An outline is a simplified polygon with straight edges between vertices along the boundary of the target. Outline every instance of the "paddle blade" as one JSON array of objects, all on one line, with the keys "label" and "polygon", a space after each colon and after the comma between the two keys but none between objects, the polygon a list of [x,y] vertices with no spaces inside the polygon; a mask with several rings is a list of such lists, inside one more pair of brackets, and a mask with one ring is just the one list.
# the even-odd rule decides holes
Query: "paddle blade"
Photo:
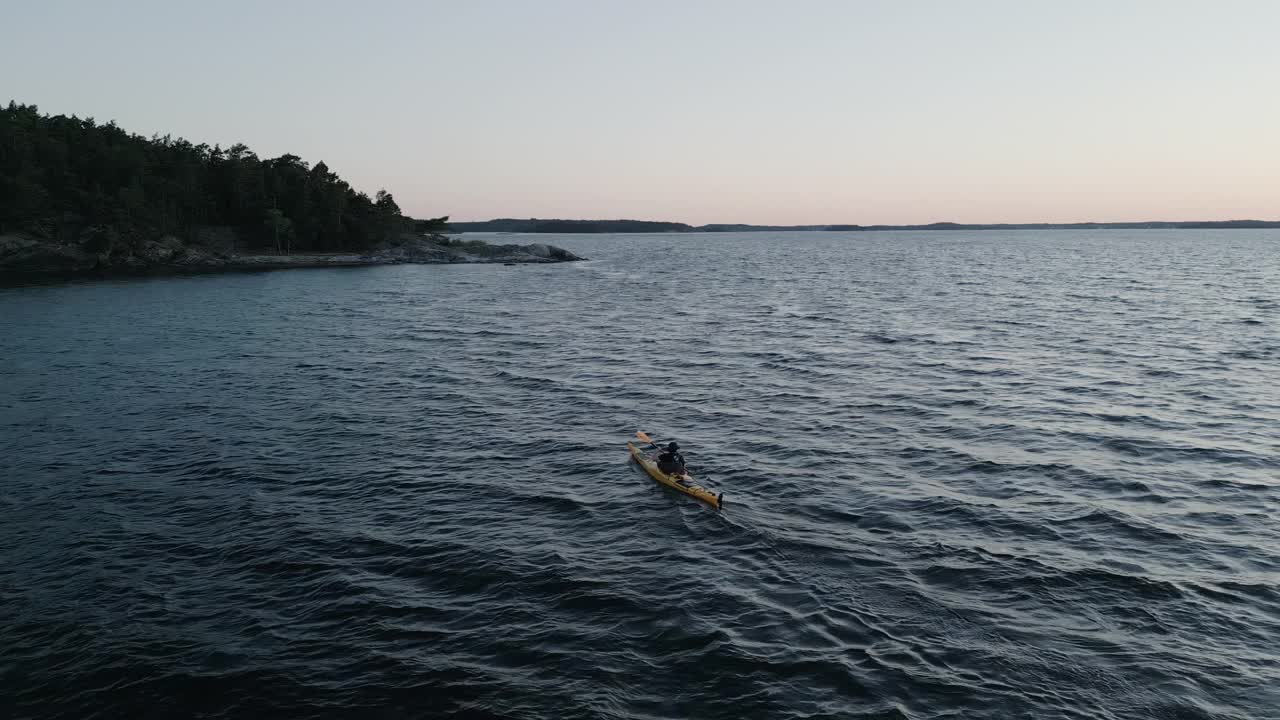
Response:
[{"label": "paddle blade", "polygon": [[642,441],[653,445],[653,441],[649,435],[641,431],[637,431],[635,436]]}]

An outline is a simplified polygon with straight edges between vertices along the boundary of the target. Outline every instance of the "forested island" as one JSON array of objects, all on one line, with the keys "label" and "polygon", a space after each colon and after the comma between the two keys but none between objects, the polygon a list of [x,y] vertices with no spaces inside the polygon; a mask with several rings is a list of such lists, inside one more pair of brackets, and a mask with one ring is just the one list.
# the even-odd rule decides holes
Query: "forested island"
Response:
[{"label": "forested island", "polygon": [[242,143],[225,148],[164,136],[146,137],[130,133],[113,123],[62,115],[42,115],[36,106],[11,102],[0,110],[0,275],[18,275],[177,269],[189,270],[370,264],[397,262],[553,262],[579,259],[568,252],[543,245],[493,246],[478,242],[459,243],[442,235],[448,217],[418,220],[403,215],[391,193],[381,189],[372,197],[351,187],[322,161],[312,165],[293,154],[263,160]]},{"label": "forested island", "polygon": [[795,225],[709,224],[698,226],[675,222],[630,220],[515,219],[504,218],[485,221],[447,223],[451,232],[555,233],[561,234],[582,233],[731,232],[784,231],[877,231],[908,230],[913,231],[1051,229],[1221,229],[1244,228],[1280,228],[1280,221],[1239,220],[1223,221],[1163,221],[1001,224],[966,224],[946,222],[912,225],[863,225],[851,224]]}]

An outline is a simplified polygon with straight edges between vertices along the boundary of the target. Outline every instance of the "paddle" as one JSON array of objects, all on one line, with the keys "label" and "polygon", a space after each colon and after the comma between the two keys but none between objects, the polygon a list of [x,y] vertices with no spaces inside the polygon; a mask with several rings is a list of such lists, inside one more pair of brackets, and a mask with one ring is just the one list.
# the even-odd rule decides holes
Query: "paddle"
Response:
[{"label": "paddle", "polygon": [[[652,447],[660,451],[664,449],[658,445],[648,434],[642,431],[638,431],[635,433],[637,438],[644,442],[649,444]],[[690,471],[686,464],[686,471]]]}]

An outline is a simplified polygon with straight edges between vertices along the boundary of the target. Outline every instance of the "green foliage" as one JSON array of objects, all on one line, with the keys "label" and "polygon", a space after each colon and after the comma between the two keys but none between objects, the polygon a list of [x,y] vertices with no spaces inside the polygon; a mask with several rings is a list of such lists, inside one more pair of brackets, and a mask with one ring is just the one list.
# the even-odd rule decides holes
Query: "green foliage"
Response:
[{"label": "green foliage", "polygon": [[172,234],[189,237],[202,225],[234,226],[251,246],[311,251],[345,251],[366,249],[411,228],[412,221],[403,217],[391,194],[380,190],[375,200],[351,188],[321,162],[312,167],[294,154],[263,160],[241,143],[225,149],[166,136],[147,138],[121,130],[113,122],[99,125],[91,118],[41,115],[36,107],[12,102],[0,109],[0,232],[19,229],[49,232],[77,232],[90,227],[100,227],[90,242],[110,248],[118,244],[116,238],[141,238]]},{"label": "green foliage", "polygon": [[451,245],[464,251],[477,252],[482,252],[492,247],[485,241],[477,239],[466,240],[462,239],[456,239]]},{"label": "green foliage", "polygon": [[449,216],[442,216],[442,217],[419,220],[414,220],[414,230],[418,233],[443,233],[449,229]]},{"label": "green foliage", "polygon": [[459,237],[451,237],[443,236],[435,240],[436,243],[444,247],[454,248],[466,252],[474,252],[482,254],[487,250],[493,247],[488,243],[482,240],[476,239],[463,239]]},{"label": "green foliage", "polygon": [[276,208],[267,209],[264,224],[272,235],[276,252],[282,252],[285,246],[282,241],[287,245],[293,239],[293,223],[282,211]]}]

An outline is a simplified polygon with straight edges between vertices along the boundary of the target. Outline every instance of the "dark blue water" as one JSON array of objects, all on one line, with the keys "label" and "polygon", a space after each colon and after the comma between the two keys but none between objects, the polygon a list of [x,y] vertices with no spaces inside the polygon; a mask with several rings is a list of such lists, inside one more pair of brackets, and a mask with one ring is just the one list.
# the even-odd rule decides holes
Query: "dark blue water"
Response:
[{"label": "dark blue water", "polygon": [[[592,261],[566,266],[401,266],[64,284],[0,289],[0,716],[11,717],[893,718],[1280,718],[1280,232],[1062,232],[609,236],[553,238]],[[654,483],[627,462],[624,443],[636,429],[679,440],[696,472],[727,497],[721,513]]]}]

